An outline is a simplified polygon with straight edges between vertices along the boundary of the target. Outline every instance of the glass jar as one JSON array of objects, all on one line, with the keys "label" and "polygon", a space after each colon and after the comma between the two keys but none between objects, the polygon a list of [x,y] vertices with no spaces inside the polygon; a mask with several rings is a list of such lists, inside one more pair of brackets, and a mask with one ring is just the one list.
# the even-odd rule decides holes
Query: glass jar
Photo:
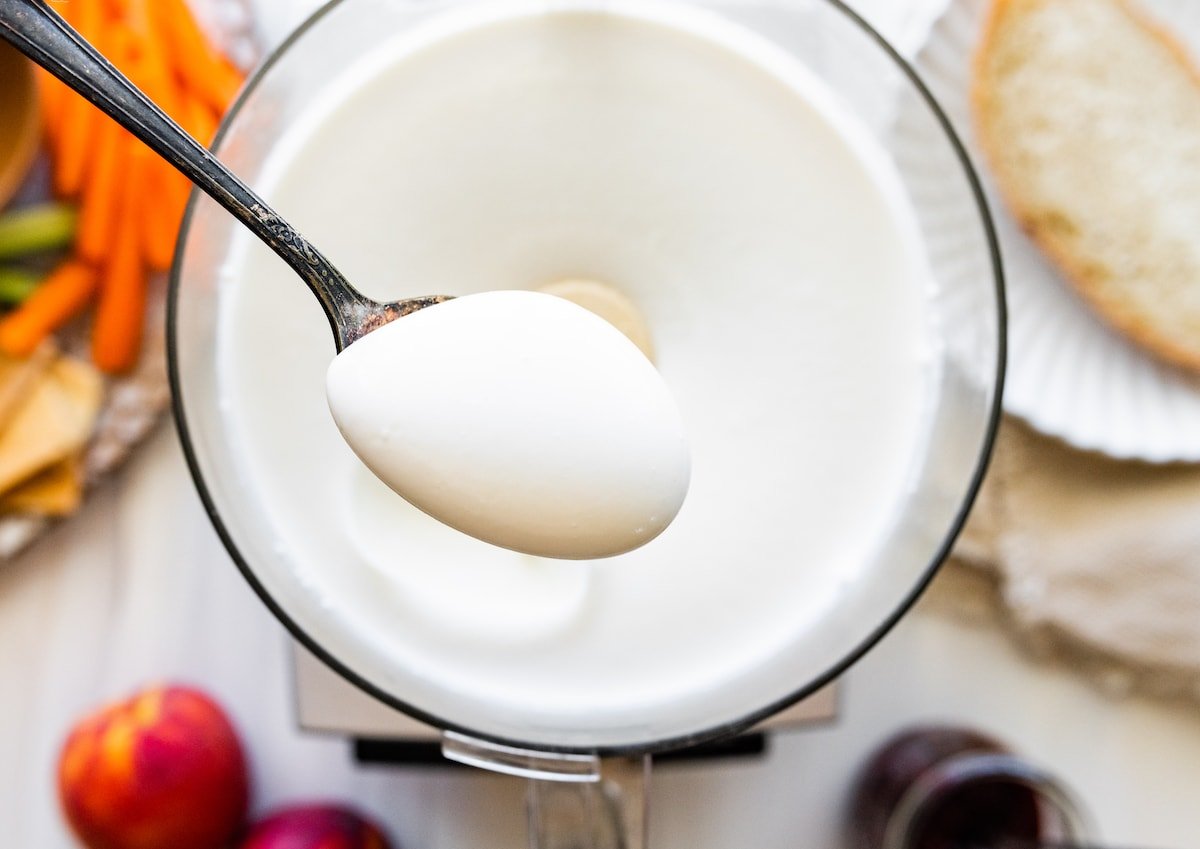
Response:
[{"label": "glass jar", "polygon": [[1015,754],[997,740],[969,729],[931,726],[908,729],[889,740],[872,755],[857,777],[848,809],[847,844],[850,849],[1004,849],[1051,844],[1076,844],[1085,840],[1088,833],[1082,809],[1062,783],[1044,769]]}]

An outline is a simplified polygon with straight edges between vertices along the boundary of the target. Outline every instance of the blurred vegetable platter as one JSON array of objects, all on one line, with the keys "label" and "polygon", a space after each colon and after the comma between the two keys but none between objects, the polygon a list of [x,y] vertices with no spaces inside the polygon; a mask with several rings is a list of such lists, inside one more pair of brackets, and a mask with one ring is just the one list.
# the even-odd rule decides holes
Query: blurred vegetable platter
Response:
[{"label": "blurred vegetable platter", "polygon": [[[98,368],[113,374],[132,369],[140,350],[149,275],[168,269],[190,188],[186,179],[115,123],[47,73],[39,70],[39,93],[46,151],[51,163],[53,191],[60,204],[13,213],[0,222],[0,261],[14,260],[20,253],[52,249],[70,243],[69,255],[37,285],[17,269],[5,268],[4,297],[17,306],[0,321],[0,351],[18,357],[31,355],[41,341],[92,304],[91,357]],[[211,46],[183,0],[59,0],[51,6],[194,137],[207,145],[242,81],[241,73]]]},{"label": "blurred vegetable platter", "polygon": [[[0,559],[22,547],[53,517],[68,515],[79,506],[86,483],[117,463],[157,417],[166,401],[161,338],[163,289],[190,190],[189,182],[131,135],[40,68],[36,74],[43,151],[15,202],[0,212]],[[198,22],[186,0],[51,0],[49,5],[193,136],[207,145],[244,79],[241,71],[221,53]]]}]

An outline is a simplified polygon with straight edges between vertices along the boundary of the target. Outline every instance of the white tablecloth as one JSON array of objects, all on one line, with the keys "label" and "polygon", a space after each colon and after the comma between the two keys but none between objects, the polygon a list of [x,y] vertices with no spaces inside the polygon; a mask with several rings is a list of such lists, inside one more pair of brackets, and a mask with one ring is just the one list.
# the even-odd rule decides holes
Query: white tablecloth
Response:
[{"label": "white tablecloth", "polygon": [[[14,565],[0,568],[0,820],[7,846],[38,849],[73,846],[58,813],[53,780],[57,748],[69,724],[80,712],[156,679],[185,679],[211,690],[230,708],[252,755],[256,811],[287,801],[333,797],[354,802],[384,821],[406,849],[514,848],[524,846],[521,782],[477,773],[355,767],[345,741],[304,735],[296,729],[290,695],[285,634],[232,567],[193,493],[173,430],[165,426],[116,480],[104,488],[82,513]],[[925,603],[848,675],[837,724],[778,737],[766,760],[664,769],[654,777],[651,844],[657,849],[835,849],[843,795],[853,769],[882,737],[913,720],[952,720],[992,730],[1059,771],[1087,802],[1108,841],[1179,849],[1195,845],[1195,789],[1200,786],[1200,719],[1189,708],[1138,701],[1110,702],[1061,671],[1041,668],[1021,658],[999,631],[963,624]],[[859,7],[904,49],[915,47],[938,0],[860,0]],[[270,12],[265,30],[277,39],[308,0],[255,0]]]}]

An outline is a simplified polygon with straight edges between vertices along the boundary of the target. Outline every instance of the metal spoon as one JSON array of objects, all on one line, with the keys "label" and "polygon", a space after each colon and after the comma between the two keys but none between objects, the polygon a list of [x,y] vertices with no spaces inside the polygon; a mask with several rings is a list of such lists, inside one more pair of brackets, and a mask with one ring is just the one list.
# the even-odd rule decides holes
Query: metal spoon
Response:
[{"label": "metal spoon", "polygon": [[431,296],[386,303],[377,302],[358,292],[322,254],[205,148],[184,131],[41,0],[0,0],[0,36],[107,114],[162,157],[227,210],[274,251],[302,278],[322,305],[330,324],[338,352],[377,328],[420,309],[448,300],[453,296]]}]

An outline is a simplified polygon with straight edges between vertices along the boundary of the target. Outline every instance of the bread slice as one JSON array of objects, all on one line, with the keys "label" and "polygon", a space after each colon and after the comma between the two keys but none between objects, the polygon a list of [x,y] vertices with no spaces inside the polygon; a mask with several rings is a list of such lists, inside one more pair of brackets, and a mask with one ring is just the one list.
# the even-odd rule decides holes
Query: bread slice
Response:
[{"label": "bread slice", "polygon": [[979,137],[1002,193],[1021,224],[1086,299],[1109,323],[1168,361],[1200,372],[1200,76],[1182,46],[1125,0],[995,0],[974,66],[972,99]]}]

